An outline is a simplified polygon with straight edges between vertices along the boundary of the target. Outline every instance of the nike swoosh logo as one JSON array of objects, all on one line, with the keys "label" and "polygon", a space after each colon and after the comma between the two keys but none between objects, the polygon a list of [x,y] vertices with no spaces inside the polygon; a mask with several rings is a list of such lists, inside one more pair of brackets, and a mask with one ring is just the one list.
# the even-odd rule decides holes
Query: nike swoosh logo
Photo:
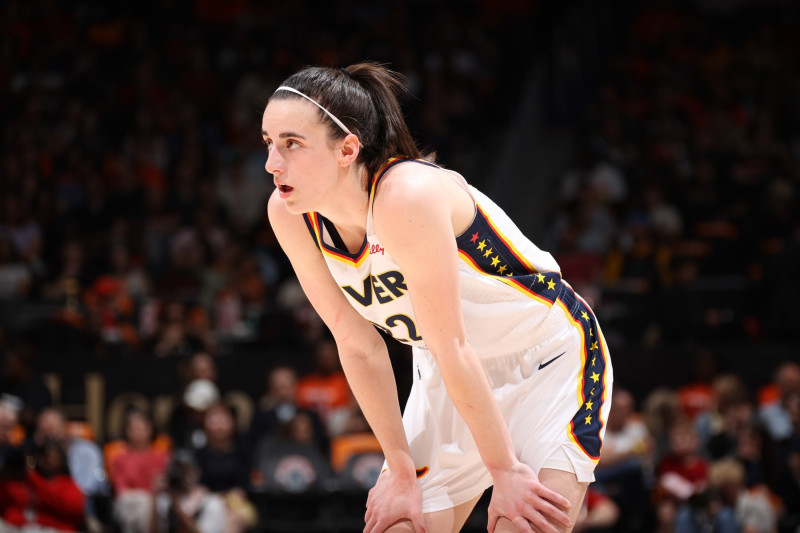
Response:
[{"label": "nike swoosh logo", "polygon": [[546,367],[565,354],[567,352],[562,352],[562,353],[554,357],[548,361],[539,364],[538,369],[540,370]]}]

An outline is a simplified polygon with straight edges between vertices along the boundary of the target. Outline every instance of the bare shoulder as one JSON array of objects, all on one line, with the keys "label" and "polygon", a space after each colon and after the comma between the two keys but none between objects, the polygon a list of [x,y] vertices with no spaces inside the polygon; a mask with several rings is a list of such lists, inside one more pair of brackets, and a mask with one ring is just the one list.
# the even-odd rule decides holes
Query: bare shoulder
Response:
[{"label": "bare shoulder", "polygon": [[[394,213],[409,209],[416,209],[426,206],[433,206],[437,203],[441,204],[442,194],[446,194],[446,181],[450,179],[444,170],[430,165],[406,163],[394,166],[381,180],[375,199],[375,208],[376,212]],[[438,202],[433,201],[438,198]]]},{"label": "bare shoulder", "polygon": [[373,215],[377,225],[395,224],[411,217],[431,217],[442,216],[452,219],[453,227],[460,226],[460,218],[470,219],[474,207],[472,199],[458,180],[464,181],[458,174],[435,166],[409,163],[395,166],[382,179],[374,200]]}]

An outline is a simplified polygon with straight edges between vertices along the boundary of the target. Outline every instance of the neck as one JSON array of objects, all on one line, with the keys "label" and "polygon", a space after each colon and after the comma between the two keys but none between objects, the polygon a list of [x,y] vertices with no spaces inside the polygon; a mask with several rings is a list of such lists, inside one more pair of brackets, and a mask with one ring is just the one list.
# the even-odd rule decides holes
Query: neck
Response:
[{"label": "neck", "polygon": [[320,209],[319,213],[336,225],[340,232],[346,235],[363,235],[366,229],[366,221],[369,203],[369,194],[363,187],[365,169],[360,166],[351,165],[348,169],[343,169],[340,179],[340,185],[337,189],[335,197],[325,206]]}]

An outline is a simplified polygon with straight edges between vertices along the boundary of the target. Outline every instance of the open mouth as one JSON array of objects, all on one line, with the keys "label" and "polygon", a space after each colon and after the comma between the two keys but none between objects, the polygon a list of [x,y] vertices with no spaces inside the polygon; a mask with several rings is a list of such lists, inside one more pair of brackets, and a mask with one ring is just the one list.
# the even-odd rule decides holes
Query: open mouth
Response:
[{"label": "open mouth", "polygon": [[279,183],[278,188],[281,192],[286,193],[291,192],[293,189],[293,187],[287,185],[281,184],[280,185]]}]

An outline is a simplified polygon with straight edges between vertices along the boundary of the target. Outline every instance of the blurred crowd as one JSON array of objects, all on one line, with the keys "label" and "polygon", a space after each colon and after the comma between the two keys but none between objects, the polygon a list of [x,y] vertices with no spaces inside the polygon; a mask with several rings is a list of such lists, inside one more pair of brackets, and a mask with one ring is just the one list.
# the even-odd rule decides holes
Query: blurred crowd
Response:
[{"label": "blurred crowd", "polygon": [[614,338],[618,347],[627,344],[650,346],[663,343],[730,341],[739,342],[796,342],[797,327],[792,316],[793,303],[800,295],[800,215],[800,86],[798,22],[800,15],[797,2],[698,1],[684,2],[660,0],[632,6],[630,20],[608,67],[597,86],[582,90],[588,100],[584,112],[572,114],[583,128],[574,162],[553,186],[555,201],[544,248],[556,251],[566,277],[593,297],[605,322],[622,333]]},{"label": "blurred crowd", "polygon": [[0,204],[0,300],[60,304],[59,319],[92,337],[99,351],[114,349],[165,356],[200,344],[211,351],[221,339],[284,342],[286,329],[279,322],[293,312],[297,321],[311,320],[299,305],[291,274],[265,220],[265,201],[274,186],[264,169],[265,151],[259,136],[260,116],[267,99],[279,82],[305,64],[346,65],[368,58],[383,61],[407,76],[409,116],[421,144],[433,146],[447,164],[474,164],[484,131],[502,121],[504,104],[494,114],[476,113],[515,80],[516,71],[500,48],[532,26],[533,6],[475,1],[454,8],[445,0],[417,9],[405,2],[239,2],[196,0],[157,2],[76,3],[12,1],[0,5],[0,114],[2,121]]},{"label": "blurred crowd", "polygon": [[625,386],[615,386],[603,452],[596,471],[596,483],[590,487],[617,505],[617,513],[603,531],[699,532],[703,531],[768,533],[795,532],[800,528],[800,364],[788,360],[774,369],[774,378],[753,392],[739,375],[717,371],[714,358],[707,352],[697,353],[698,372],[696,379],[677,388],[656,387],[639,403]]},{"label": "blurred crowd", "polygon": [[[346,65],[367,58],[384,60],[407,76],[409,121],[420,142],[479,186],[492,175],[487,142],[506,124],[526,69],[509,50],[523,51],[527,62],[539,53],[551,8],[525,1],[412,2],[189,0],[105,3],[7,0],[0,10],[0,520],[17,527],[96,532],[290,530],[293,519],[339,531],[358,530],[365,491],[381,467],[380,450],[350,394],[328,334],[301,291],[264,218],[265,201],[272,188],[258,129],[265,100],[281,80],[304,64]],[[576,531],[795,532],[800,526],[800,372],[789,350],[767,382],[728,373],[718,354],[698,348],[721,339],[752,345],[778,341],[796,351],[794,301],[800,300],[800,204],[799,8],[792,1],[622,1],[619,43],[600,83],[573,103],[580,148],[572,166],[556,179],[547,233],[538,244],[554,253],[569,281],[594,304],[614,353],[663,345],[694,347],[691,379],[673,387],[617,382],[604,451]],[[57,406],[36,365],[49,354],[89,353],[93,359],[172,360],[182,379],[171,416],[162,424],[144,406],[129,405],[120,432],[100,436]],[[252,413],[224,399],[217,362],[241,346],[289,349],[297,361],[271,365]],[[20,323],[31,314],[45,324],[30,338]],[[338,500],[334,510],[308,498],[311,492]]]},{"label": "blurred crowd", "polygon": [[[197,531],[205,533],[233,533],[249,531],[295,531],[312,525],[323,504],[328,506],[326,531],[347,531],[348,519],[360,524],[366,494],[384,465],[380,446],[355,402],[340,366],[335,341],[325,336],[314,343],[311,371],[300,376],[292,365],[275,364],[266,375],[264,391],[251,412],[224,398],[215,357],[201,350],[184,359],[183,386],[175,394],[175,407],[161,426],[155,423],[152,412],[133,402],[124,410],[120,431],[100,440],[85,421],[69,419],[52,401],[40,376],[29,374],[26,381],[6,362],[0,406],[0,528],[20,527],[24,531],[74,531],[136,533]],[[21,369],[34,345],[27,339],[15,340],[6,355]],[[315,508],[287,509],[287,499],[313,495],[319,499]],[[361,502],[360,507],[344,505],[353,500]]]}]

